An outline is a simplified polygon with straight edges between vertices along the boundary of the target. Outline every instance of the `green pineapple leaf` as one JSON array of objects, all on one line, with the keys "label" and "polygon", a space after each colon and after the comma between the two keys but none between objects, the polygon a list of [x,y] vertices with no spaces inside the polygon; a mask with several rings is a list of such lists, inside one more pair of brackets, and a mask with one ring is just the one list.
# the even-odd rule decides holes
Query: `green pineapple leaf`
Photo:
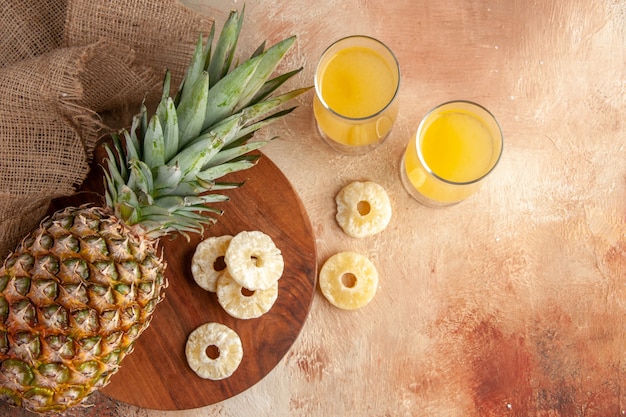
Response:
[{"label": "green pineapple leaf", "polygon": [[220,165],[208,167],[197,174],[197,178],[204,181],[213,181],[230,173],[236,172],[248,169],[255,165],[260,157],[258,154],[248,154],[238,158],[234,158],[227,162]]},{"label": "green pineapple leaf", "polygon": [[155,114],[150,120],[147,131],[144,136],[143,145],[143,159],[149,168],[156,168],[163,165],[165,162],[165,147],[164,134],[158,115]]},{"label": "green pineapple leaf", "polygon": [[243,22],[245,5],[240,14],[235,10],[231,11],[228,18],[223,27],[213,55],[208,66],[208,70],[211,88],[221,80],[229,72],[235,52],[241,29]]},{"label": "green pineapple leaf", "polygon": [[214,124],[227,117],[233,113],[246,86],[253,76],[257,67],[262,60],[263,55],[252,58],[238,66],[230,73],[215,84],[208,93],[206,112],[204,117],[203,130],[209,128]]},{"label": "green pineapple leaf", "polygon": [[211,29],[206,41],[199,35],[188,67],[174,98],[170,96],[171,78],[169,71],[165,72],[160,100],[153,115],[149,119],[146,105],[142,104],[139,112],[133,119],[130,129],[113,136],[112,144],[105,144],[107,156],[104,164],[106,188],[105,193],[106,202],[127,225],[141,224],[150,237],[157,238],[176,231],[187,237],[189,233],[198,233],[217,220],[213,217],[223,211],[211,206],[228,200],[220,191],[238,188],[244,183],[220,180],[227,174],[252,168],[262,154],[255,151],[274,139],[250,141],[255,132],[292,112],[295,107],[283,109],[283,105],[311,88],[300,88],[274,96],[275,91],[300,72],[302,68],[273,76],[281,61],[295,43],[295,37],[290,37],[266,49],[265,41],[243,63],[233,63],[244,15],[243,10],[231,12],[214,45],[215,24]]},{"label": "green pineapple leaf", "polygon": [[258,55],[263,58],[256,68],[254,76],[247,84],[240,97],[235,109],[237,111],[248,106],[261,88],[265,85],[266,81],[274,71],[279,63],[287,52],[295,43],[296,37],[292,36],[284,40],[273,46],[263,53]]},{"label": "green pineapple leaf", "polygon": [[190,93],[186,100],[182,99],[177,110],[178,115],[179,135],[179,146],[183,147],[189,142],[197,137],[203,129],[209,96],[209,77],[208,72],[204,71],[196,81],[193,86],[193,93]]}]

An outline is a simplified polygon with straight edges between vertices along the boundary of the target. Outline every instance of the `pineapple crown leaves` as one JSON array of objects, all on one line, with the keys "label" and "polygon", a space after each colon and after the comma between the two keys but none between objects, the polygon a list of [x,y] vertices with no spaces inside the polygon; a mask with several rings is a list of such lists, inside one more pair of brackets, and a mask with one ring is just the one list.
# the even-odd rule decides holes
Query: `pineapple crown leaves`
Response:
[{"label": "pineapple crown leaves", "polygon": [[106,154],[104,170],[106,203],[127,226],[141,225],[149,238],[157,238],[177,231],[188,238],[188,233],[202,233],[205,226],[213,224],[222,211],[209,206],[213,203],[226,201],[227,197],[217,191],[240,187],[242,183],[222,182],[217,181],[226,174],[247,169],[255,165],[260,155],[256,153],[249,154],[273,140],[250,141],[256,131],[292,112],[295,107],[280,110],[281,106],[311,88],[300,88],[278,95],[272,95],[284,83],[302,70],[301,68],[272,77],[282,59],[295,42],[295,37],[290,37],[265,50],[265,42],[246,60],[240,64],[232,65],[244,15],[232,10],[212,51],[215,32],[213,27],[204,45],[200,35],[191,61],[175,97],[170,97],[171,77],[168,70],[165,74],[161,99],[153,115],[149,119],[146,106],[142,105],[139,113],[134,116],[130,129],[112,135],[111,143],[104,144]]}]

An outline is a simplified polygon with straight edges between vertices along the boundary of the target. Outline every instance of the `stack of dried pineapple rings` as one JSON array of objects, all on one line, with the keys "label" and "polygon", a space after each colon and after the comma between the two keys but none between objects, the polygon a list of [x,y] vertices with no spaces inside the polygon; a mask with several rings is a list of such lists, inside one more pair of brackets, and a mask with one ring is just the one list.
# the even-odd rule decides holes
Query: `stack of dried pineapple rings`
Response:
[{"label": "stack of dried pineapple rings", "polygon": [[[209,237],[198,244],[192,258],[191,270],[194,281],[205,290],[216,293],[218,302],[230,316],[240,319],[250,319],[260,317],[271,309],[278,297],[278,281],[284,272],[284,262],[282,254],[269,236],[259,231],[243,231],[234,236],[228,235]],[[186,347],[186,358],[191,369],[201,378],[216,380],[227,378],[237,369],[244,355],[241,340],[235,331],[220,323],[206,323],[195,329],[188,337]],[[208,355],[211,347],[214,352],[214,357]]]},{"label": "stack of dried pineapple rings", "polygon": [[270,236],[260,231],[242,231],[234,236],[226,235],[207,238],[198,245],[192,259],[192,274],[196,283],[207,291],[216,292],[219,303],[226,312],[235,318],[244,319],[257,318],[269,311],[274,304],[278,296],[278,281],[284,272],[284,262],[281,251],[277,248]]}]

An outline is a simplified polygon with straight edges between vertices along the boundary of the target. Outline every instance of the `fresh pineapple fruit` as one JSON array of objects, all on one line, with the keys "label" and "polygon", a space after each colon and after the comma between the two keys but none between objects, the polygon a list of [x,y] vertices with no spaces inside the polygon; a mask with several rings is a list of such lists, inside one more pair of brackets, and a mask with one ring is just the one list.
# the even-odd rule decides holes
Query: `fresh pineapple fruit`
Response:
[{"label": "fresh pineapple fruit", "polygon": [[222,212],[208,205],[228,200],[218,191],[242,185],[218,181],[224,174],[252,167],[260,156],[248,154],[269,141],[248,142],[254,132],[294,110],[280,110],[279,106],[309,89],[303,87],[275,97],[273,92],[300,70],[291,71],[270,79],[279,62],[296,40],[290,37],[266,50],[263,44],[250,58],[237,65],[231,65],[244,14],[233,10],[227,20],[212,51],[214,29],[203,47],[201,37],[178,93],[171,99],[169,72],[165,76],[162,99],[150,119],[144,105],[128,130],[112,136],[112,144],[104,145],[108,156],[104,166],[106,207],[72,207],[55,213],[21,242],[0,268],[0,399],[36,412],[61,411],[79,403],[95,390],[107,384],[150,321],[156,305],[162,300],[167,282],[164,275],[165,263],[158,249],[158,238],[172,234],[200,233],[217,220],[213,215]]},{"label": "fresh pineapple fruit", "polygon": [[319,283],[322,293],[330,303],[339,308],[346,310],[356,310],[368,304],[376,294],[379,279],[376,268],[368,258],[358,253],[348,251],[334,254],[323,265],[319,274]]},{"label": "fresh pineapple fruit", "polygon": [[384,188],[375,182],[369,181],[355,181],[344,187],[336,196],[337,213],[336,218],[337,222],[347,235],[357,238],[369,237],[381,232],[388,226],[392,215],[392,211],[389,198]]},{"label": "fresh pineapple fruit", "polygon": [[115,219],[107,209],[93,208],[69,208],[56,213],[25,239],[0,269],[2,294],[0,298],[1,311],[0,340],[0,395],[11,403],[36,411],[57,411],[76,403],[90,391],[102,387],[117,369],[122,358],[132,351],[133,342],[148,325],[156,304],[161,301],[166,281],[164,274],[165,265],[157,252],[156,243]]},{"label": "fresh pineapple fruit", "polygon": [[[243,357],[243,348],[240,338],[236,332],[225,325],[211,322],[203,324],[190,333],[187,340],[185,351],[187,361],[191,369],[200,377],[204,379],[219,380],[227,378],[233,374],[239,366]],[[211,356],[207,353],[211,351]]]}]

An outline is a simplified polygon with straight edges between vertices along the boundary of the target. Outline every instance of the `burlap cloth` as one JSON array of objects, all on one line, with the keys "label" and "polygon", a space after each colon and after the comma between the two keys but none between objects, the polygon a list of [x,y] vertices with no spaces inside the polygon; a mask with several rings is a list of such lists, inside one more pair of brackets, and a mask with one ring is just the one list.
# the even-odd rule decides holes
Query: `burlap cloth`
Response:
[{"label": "burlap cloth", "polygon": [[45,214],[53,198],[72,194],[87,175],[94,148],[99,139],[118,128],[107,121],[116,119],[105,115],[135,111],[141,101],[160,94],[160,85],[166,68],[172,72],[172,88],[176,88],[183,76],[199,34],[207,34],[213,21],[195,13],[173,0],[146,1],[141,0],[0,0],[1,19],[0,36],[0,254],[3,260],[24,235],[35,227]]}]

